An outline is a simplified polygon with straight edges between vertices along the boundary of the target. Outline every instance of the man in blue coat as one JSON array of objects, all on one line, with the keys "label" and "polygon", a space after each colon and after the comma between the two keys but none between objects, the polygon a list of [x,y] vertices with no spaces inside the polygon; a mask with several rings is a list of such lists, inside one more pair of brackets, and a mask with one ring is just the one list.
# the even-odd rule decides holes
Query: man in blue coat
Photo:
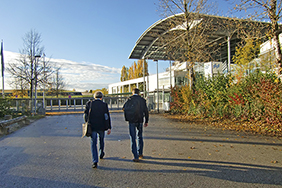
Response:
[{"label": "man in blue coat", "polygon": [[[146,100],[139,95],[140,91],[137,87],[132,90],[132,96],[128,98],[123,107],[124,112],[125,120],[129,122],[129,132],[131,143],[131,150],[133,154],[134,157],[133,161],[135,162],[139,162],[140,161],[138,160],[143,158],[143,145],[144,147],[143,138],[143,124],[144,122],[144,127],[148,127],[149,116],[148,109],[146,104]],[[136,143],[136,138],[138,142]]]},{"label": "man in blue coat", "polygon": [[92,159],[93,163],[92,168],[97,168],[98,164],[98,159],[97,140],[97,136],[99,139],[99,153],[100,159],[104,159],[103,158],[105,154],[104,149],[104,141],[105,131],[107,131],[108,136],[111,132],[111,125],[110,116],[107,103],[103,102],[102,100],[103,94],[99,91],[94,94],[94,100],[86,102],[86,107],[84,113],[84,121],[90,123],[92,131],[91,140],[91,145]]}]

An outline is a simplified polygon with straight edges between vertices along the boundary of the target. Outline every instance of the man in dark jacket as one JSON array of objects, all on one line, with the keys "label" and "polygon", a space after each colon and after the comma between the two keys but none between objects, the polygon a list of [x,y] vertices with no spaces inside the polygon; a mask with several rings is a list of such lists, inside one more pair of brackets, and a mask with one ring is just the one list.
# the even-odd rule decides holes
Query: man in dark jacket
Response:
[{"label": "man in dark jacket", "polygon": [[[131,143],[131,150],[134,156],[133,162],[138,162],[140,161],[138,160],[143,158],[143,145],[144,147],[143,138],[143,128],[144,116],[145,118],[144,128],[148,126],[149,116],[148,109],[146,104],[146,100],[139,95],[140,92],[138,88],[134,88],[132,92],[132,96],[128,98],[123,107],[125,118],[125,120],[129,122],[129,132]],[[135,111],[135,113],[137,112],[140,114],[135,115],[131,112],[127,112],[126,108],[128,108],[129,103],[134,104],[135,109],[130,111]],[[131,100],[135,100],[135,102],[128,102]],[[136,146],[136,135],[137,137],[137,141],[138,141]],[[132,118],[133,115],[134,117]]]},{"label": "man in dark jacket", "polygon": [[[86,103],[86,107],[84,113],[84,118],[85,122],[89,122],[91,126],[92,131],[91,140],[91,145],[92,159],[93,163],[92,168],[97,168],[98,161],[97,140],[97,135],[99,138],[99,153],[100,159],[104,159],[103,158],[105,154],[104,149],[104,139],[105,131],[107,131],[108,136],[111,132],[111,125],[110,116],[107,103],[102,102],[103,93],[98,91],[94,95],[95,99]],[[88,118],[89,115],[89,120]]]}]

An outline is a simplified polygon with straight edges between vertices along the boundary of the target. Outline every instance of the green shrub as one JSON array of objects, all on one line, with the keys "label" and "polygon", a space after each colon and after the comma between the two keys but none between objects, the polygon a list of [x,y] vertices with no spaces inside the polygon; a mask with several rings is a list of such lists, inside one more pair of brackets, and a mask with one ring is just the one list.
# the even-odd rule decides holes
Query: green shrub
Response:
[{"label": "green shrub", "polygon": [[0,117],[4,117],[6,115],[11,115],[12,112],[10,108],[11,107],[9,99],[0,99]]},{"label": "green shrub", "polygon": [[193,115],[205,118],[206,117],[221,118],[236,119],[240,121],[251,121],[263,126],[266,131],[282,131],[282,85],[281,81],[277,79],[276,75],[272,73],[262,73],[257,71],[245,77],[239,82],[234,82],[234,78],[230,75],[221,75],[208,79],[198,76],[192,91],[189,86],[175,87],[171,89],[172,102],[171,103],[171,112],[181,114]]}]

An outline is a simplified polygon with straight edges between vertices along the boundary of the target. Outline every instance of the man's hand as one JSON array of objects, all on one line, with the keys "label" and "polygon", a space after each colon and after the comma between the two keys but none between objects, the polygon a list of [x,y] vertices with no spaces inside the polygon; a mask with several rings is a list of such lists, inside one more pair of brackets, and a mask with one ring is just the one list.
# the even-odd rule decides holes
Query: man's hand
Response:
[{"label": "man's hand", "polygon": [[110,135],[111,133],[111,129],[108,129],[107,131],[107,135]]},{"label": "man's hand", "polygon": [[148,125],[148,123],[144,123],[144,127],[147,127]]}]

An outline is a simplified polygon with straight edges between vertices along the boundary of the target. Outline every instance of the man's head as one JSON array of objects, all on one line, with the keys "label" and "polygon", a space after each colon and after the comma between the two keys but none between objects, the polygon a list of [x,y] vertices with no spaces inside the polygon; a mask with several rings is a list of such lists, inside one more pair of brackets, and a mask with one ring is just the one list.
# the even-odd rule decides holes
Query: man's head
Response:
[{"label": "man's head", "polygon": [[94,93],[94,98],[97,99],[102,99],[103,95],[103,93],[99,91],[98,91]]},{"label": "man's head", "polygon": [[135,94],[139,95],[140,91],[138,88],[134,88],[132,91],[133,96]]}]

